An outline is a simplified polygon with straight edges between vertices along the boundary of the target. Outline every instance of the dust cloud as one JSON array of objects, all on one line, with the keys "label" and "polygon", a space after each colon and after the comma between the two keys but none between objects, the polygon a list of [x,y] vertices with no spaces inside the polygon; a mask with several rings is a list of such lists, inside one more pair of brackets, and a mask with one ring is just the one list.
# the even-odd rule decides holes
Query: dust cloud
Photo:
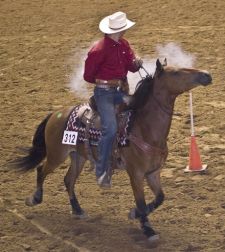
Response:
[{"label": "dust cloud", "polygon": [[[167,61],[167,65],[178,67],[185,67],[189,68],[193,67],[196,59],[194,55],[190,53],[183,50],[179,44],[172,42],[162,45],[157,45],[155,49],[155,55],[151,56],[142,56],[143,61],[143,65],[144,69],[140,69],[140,71],[135,73],[128,72],[128,77],[130,88],[131,95],[133,93],[137,84],[141,79],[145,77],[147,73],[153,76],[156,68],[156,60],[159,59],[162,63],[166,57]],[[80,99],[88,99],[93,92],[93,85],[85,82],[83,79],[84,63],[87,55],[88,50],[84,50],[79,53],[76,57],[80,63],[76,68],[70,79],[69,87],[73,93],[78,94]]]}]

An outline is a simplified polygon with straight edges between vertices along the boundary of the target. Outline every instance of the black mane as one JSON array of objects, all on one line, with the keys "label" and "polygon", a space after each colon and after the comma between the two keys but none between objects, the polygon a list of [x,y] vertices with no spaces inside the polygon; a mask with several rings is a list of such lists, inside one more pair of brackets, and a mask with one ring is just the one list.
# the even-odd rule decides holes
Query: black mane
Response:
[{"label": "black mane", "polygon": [[154,80],[152,76],[146,76],[146,77],[139,81],[136,87],[136,89],[133,95],[132,96],[132,100],[129,106],[129,109],[136,110],[143,108],[147,102],[148,99],[153,90],[153,86]]}]

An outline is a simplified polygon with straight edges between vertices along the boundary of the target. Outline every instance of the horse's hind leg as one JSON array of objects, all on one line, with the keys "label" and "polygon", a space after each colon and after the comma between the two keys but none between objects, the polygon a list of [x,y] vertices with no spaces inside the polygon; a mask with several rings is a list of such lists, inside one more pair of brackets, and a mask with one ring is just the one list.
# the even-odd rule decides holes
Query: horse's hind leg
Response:
[{"label": "horse's hind leg", "polygon": [[27,206],[34,206],[41,203],[43,199],[43,187],[44,181],[47,175],[53,171],[57,166],[56,164],[50,164],[47,159],[47,161],[44,164],[37,167],[37,183],[36,190],[33,195],[27,198],[25,202]]},{"label": "horse's hind leg", "polygon": [[74,191],[74,187],[76,180],[80,174],[82,170],[85,163],[86,159],[81,156],[76,152],[71,152],[70,155],[71,161],[71,165],[64,179],[64,181],[67,191],[69,195],[70,202],[72,209],[72,214],[73,214],[79,218],[83,218],[87,216],[86,215],[83,209],[81,208]]}]

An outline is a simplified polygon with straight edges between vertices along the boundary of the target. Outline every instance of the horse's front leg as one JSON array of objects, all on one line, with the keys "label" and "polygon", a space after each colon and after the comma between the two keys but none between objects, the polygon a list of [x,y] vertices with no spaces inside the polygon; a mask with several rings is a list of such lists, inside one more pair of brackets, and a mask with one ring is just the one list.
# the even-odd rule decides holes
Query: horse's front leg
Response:
[{"label": "horse's front leg", "polygon": [[87,216],[84,211],[81,207],[76,196],[75,191],[74,193],[74,188],[76,180],[80,174],[85,163],[86,159],[82,157],[76,152],[71,152],[70,155],[71,161],[71,165],[64,179],[64,182],[69,196],[70,202],[72,209],[72,214],[77,217],[80,218],[84,218]]},{"label": "horse's front leg", "polygon": [[[146,209],[146,214],[148,215],[160,206],[163,202],[165,197],[163,191],[161,187],[160,176],[160,169],[152,173],[146,175],[145,177],[150,188],[154,194],[155,195],[155,199],[151,202],[147,204]],[[139,218],[139,213],[137,209],[138,208],[133,208],[130,212],[129,217],[130,219],[134,219]]]},{"label": "horse's front leg", "polygon": [[[133,191],[136,204],[137,208],[136,209],[136,218],[138,218],[140,222],[142,231],[147,237],[149,241],[156,241],[160,238],[159,237],[151,226],[147,216],[147,208],[144,196],[144,173],[143,175],[137,174],[129,174],[129,171],[128,173],[130,177],[131,184]],[[132,214],[133,214],[131,209],[130,218]]]},{"label": "horse's front leg", "polygon": [[163,191],[161,187],[160,174],[160,169],[158,169],[158,170],[150,174],[146,175],[146,179],[148,184],[150,188],[154,194],[155,195],[155,199],[147,205],[147,214],[148,214],[152,212],[157,208],[163,203],[165,197]]}]

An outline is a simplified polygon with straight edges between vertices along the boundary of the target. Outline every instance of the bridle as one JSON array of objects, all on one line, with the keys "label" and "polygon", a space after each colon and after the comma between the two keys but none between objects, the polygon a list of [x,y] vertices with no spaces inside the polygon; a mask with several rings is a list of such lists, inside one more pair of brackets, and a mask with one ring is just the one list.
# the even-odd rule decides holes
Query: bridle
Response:
[{"label": "bridle", "polygon": [[[161,148],[153,146],[150,144],[146,142],[137,136],[131,133],[130,133],[128,137],[131,142],[132,142],[143,151],[146,155],[153,154],[159,155],[164,158],[166,157],[168,153],[168,150],[167,145],[165,148]],[[167,111],[165,107],[164,108],[155,96],[152,96],[154,101],[156,102],[159,107],[167,116],[171,116],[172,114],[171,112]],[[140,72],[140,69],[139,72],[140,76],[142,79],[142,80],[148,77],[152,77],[142,65],[141,67],[145,72],[146,73],[146,77],[143,77]],[[136,88],[137,89],[138,85]]]},{"label": "bridle", "polygon": [[[171,116],[173,112],[172,113],[168,111],[167,110],[166,108],[162,106],[162,105],[154,95],[153,96],[152,95],[153,99],[157,104],[162,111],[169,116]],[[140,71],[140,69],[138,71],[141,78],[143,80],[147,78],[154,78],[154,76],[150,75],[148,71],[143,67],[143,65],[139,68],[143,69],[145,71],[146,75],[147,76],[143,77]],[[139,85],[137,85],[135,89],[135,90],[137,89]]]}]

